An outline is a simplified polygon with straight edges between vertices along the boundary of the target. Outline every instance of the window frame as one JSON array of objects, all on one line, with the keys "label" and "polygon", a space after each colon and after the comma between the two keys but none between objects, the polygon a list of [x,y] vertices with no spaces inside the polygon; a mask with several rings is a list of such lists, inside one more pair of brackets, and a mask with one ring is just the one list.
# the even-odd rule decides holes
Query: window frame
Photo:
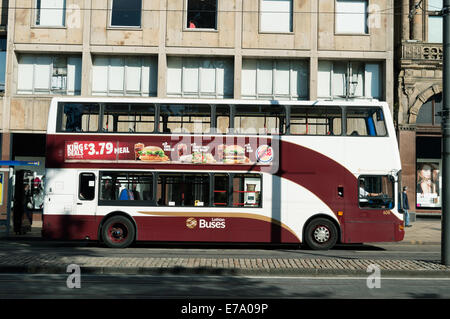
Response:
[{"label": "window frame", "polygon": [[140,30],[142,29],[143,15],[143,0],[139,0],[140,2],[140,18],[139,25],[128,26],[124,25],[112,25],[114,5],[114,0],[110,0],[108,6],[109,4],[108,12],[109,10],[108,24],[108,28],[111,29],[133,29]]},{"label": "window frame", "polygon": [[[109,134],[131,134],[129,133],[138,134],[150,134],[158,132],[156,126],[157,121],[156,114],[158,109],[157,104],[153,103],[101,103],[100,113],[101,115],[101,124],[99,129],[102,133]],[[113,118],[113,130],[108,132],[104,127],[105,121],[106,116],[109,116],[109,114],[107,115],[105,110],[108,105],[112,105],[116,106],[117,105],[121,106],[128,105],[128,116],[134,116],[130,115],[132,110],[133,110],[133,106],[146,107],[150,112],[153,107],[153,121],[147,121],[127,120],[123,121],[117,120]],[[149,131],[141,131],[135,129],[138,123],[147,123],[145,122],[153,123],[153,130]],[[120,123],[128,123],[134,123],[134,128],[132,131],[129,127],[129,130],[125,131],[114,130],[115,127]],[[137,114],[139,115],[134,115],[135,117],[142,116],[142,114]]]},{"label": "window frame", "polygon": [[[189,20],[190,22],[189,15],[189,1],[192,1],[190,0],[185,0],[184,2],[185,8],[184,12],[185,12],[183,20],[184,22],[183,27],[183,31],[202,32],[216,32],[218,31],[219,19],[219,1],[217,0],[212,0],[215,1],[215,26],[212,28],[203,28],[195,26],[194,28],[190,28],[189,25]],[[191,0],[194,1],[199,1],[197,0]]]},{"label": "window frame", "polygon": [[[254,87],[255,91],[254,94],[249,94],[248,92],[244,92],[244,85],[241,85],[241,94],[243,99],[248,99],[255,100],[253,99],[275,100],[279,99],[296,100],[308,100],[310,87],[309,82],[310,78],[309,65],[307,60],[301,59],[264,59],[244,58],[242,64],[248,66],[252,66],[253,62],[255,65],[255,69],[246,68],[248,69],[241,68],[241,79],[245,71],[251,72],[255,72],[254,83]],[[280,73],[280,65],[283,63],[289,63],[289,69],[287,70],[289,73],[289,90],[288,94],[284,94],[277,91],[279,88],[277,84],[277,77]],[[262,65],[265,62],[272,62],[271,71],[271,83],[272,85],[270,94],[268,93],[261,93],[261,88],[259,78],[261,77],[261,73],[268,69],[264,69]],[[302,87],[300,87],[299,82],[303,80],[300,76],[295,77],[295,73],[300,73],[302,69],[307,72],[306,87],[305,92],[302,91]],[[297,89],[294,89],[293,84],[297,81]]]},{"label": "window frame", "polygon": [[266,0],[259,0],[258,3],[258,32],[261,34],[292,34],[294,29],[294,25],[295,21],[294,16],[294,1],[292,0],[284,0],[290,2],[289,17],[290,18],[289,29],[288,31],[284,31],[264,30],[262,28],[262,24],[263,20],[262,15],[268,12],[263,12],[262,9],[262,2]]},{"label": "window frame", "polygon": [[[340,35],[350,35],[365,36],[370,35],[370,29],[368,24],[369,10],[369,1],[367,0],[335,0],[334,3],[335,7],[334,20],[334,34],[339,36]],[[339,2],[364,2],[365,6],[364,19],[364,32],[357,32],[351,31],[347,32],[343,31],[339,31],[338,23],[339,23],[338,19],[338,15],[341,14],[345,16],[346,15],[351,14],[353,13],[338,13],[337,9],[338,3]]]},{"label": "window frame", "polygon": [[[99,170],[98,193],[98,206],[155,206],[155,172],[152,172],[140,170],[129,171],[125,171]],[[119,174],[126,175],[127,181],[130,181],[130,174],[133,178],[138,175],[145,176],[151,176],[152,180],[151,182],[152,188],[150,194],[150,199],[130,200],[121,200],[119,192],[119,198],[112,200],[102,199],[102,186],[103,177],[109,174],[116,174],[116,182]]]},{"label": "window frame", "polygon": [[[66,133],[75,132],[73,131],[69,131],[65,129],[63,129],[63,120],[64,108],[66,104],[63,102],[59,102],[58,104],[57,119],[56,132],[61,133]],[[79,104],[88,105],[97,105],[98,107],[98,113],[97,130],[81,131],[79,132],[90,133],[95,133],[100,131],[101,123],[102,115],[101,117],[102,111],[102,109],[101,104],[97,103],[81,103]],[[70,104],[77,104],[75,103],[67,103]]]},{"label": "window frame", "polygon": [[[395,186],[396,182],[391,180],[392,176],[388,174],[362,174],[358,176],[357,183],[357,194],[356,198],[358,199],[358,205],[359,209],[364,210],[388,210],[392,209],[396,207],[395,202],[395,197],[396,195],[395,190]],[[360,187],[360,183],[361,179],[370,178],[375,178],[373,177],[377,177],[381,178],[381,183],[383,177],[387,178],[387,181],[390,182],[392,187],[391,192],[392,192],[391,205],[385,205],[386,207],[380,207],[384,205],[381,205],[380,205],[376,207],[365,206],[361,206]],[[370,193],[371,192],[366,190],[366,191]]]},{"label": "window frame", "polygon": [[[242,173],[229,173],[229,197],[228,208],[239,208],[248,209],[246,208],[255,209],[263,209],[263,175],[256,173],[240,172]],[[242,206],[240,205],[235,205],[233,196],[235,192],[245,192],[247,191],[243,191],[239,190],[240,191],[235,191],[233,183],[235,176],[240,176],[241,180],[247,178],[258,178],[259,180],[260,191],[259,192],[259,201],[257,206],[247,205],[246,207],[245,202]],[[244,194],[245,199],[245,193]]]},{"label": "window frame", "polygon": [[[18,79],[16,86],[16,94],[21,95],[58,95],[77,96],[81,94],[81,77],[77,73],[76,67],[73,75],[73,81],[69,74],[69,67],[77,66],[79,68],[81,68],[82,59],[81,56],[68,54],[45,55],[43,54],[31,54],[25,53],[18,56],[17,77],[19,79],[20,71],[21,59],[26,57],[32,59],[32,63],[29,63],[32,69],[31,80],[32,81],[30,89],[19,88]],[[51,60],[50,64],[45,64],[49,66],[48,77],[48,89],[42,89],[36,88],[36,75],[38,62],[37,61],[38,57],[44,58],[48,58]],[[66,61],[66,74],[62,76],[66,87],[62,89],[55,88],[55,90],[52,85],[54,76],[55,64],[57,59],[63,57]],[[78,64],[70,64],[68,60],[72,58],[80,60]],[[70,90],[69,83],[73,82],[73,90]],[[78,77],[80,83],[76,83]],[[28,65],[26,63],[22,65]]]},{"label": "window frame", "polygon": [[[371,117],[375,116],[379,116],[375,114],[379,111],[381,112],[383,117],[382,121],[384,128],[385,134],[378,134],[377,123],[373,122],[375,133],[375,135],[371,135],[368,126],[368,117],[348,117],[348,109],[357,109],[359,106],[344,106],[343,129],[343,135],[347,136],[356,137],[374,138],[375,137],[388,137],[389,135],[386,123],[384,112],[382,108],[378,106],[370,107],[372,108],[365,107],[361,107],[361,110],[368,111],[374,108],[374,112],[372,112]],[[365,125],[366,135],[359,135],[361,134],[354,135],[353,132],[349,134],[348,129],[348,119],[364,119]]]},{"label": "window frame", "polygon": [[[291,133],[291,129],[292,125],[291,120],[293,116],[292,115],[292,109],[298,107],[298,108],[302,108],[304,106],[298,105],[290,105],[286,107],[287,109],[288,116],[287,117],[287,124],[286,132],[285,134],[293,136],[331,136],[340,136],[340,137],[345,135],[344,132],[345,113],[343,107],[336,105],[331,107],[335,108],[336,110],[340,110],[340,117],[334,117],[333,120],[337,118],[341,120],[340,129],[340,134],[327,134],[295,134]],[[327,109],[330,107],[328,106],[320,106],[318,107]],[[330,126],[329,124],[327,123],[319,123],[319,125],[325,125]],[[310,107],[308,107],[310,106],[305,106],[305,108],[310,109],[314,109]],[[327,117],[323,116],[325,117],[321,117],[322,118],[326,119]],[[314,118],[316,119],[321,118],[319,117]],[[335,126],[332,124],[331,126]]]},{"label": "window frame", "polygon": [[[155,206],[160,207],[213,207],[211,200],[212,188],[211,186],[213,182],[214,177],[214,173],[200,171],[198,172],[155,172],[156,189],[155,190]],[[159,199],[158,193],[159,181],[161,176],[169,177],[174,176],[181,176],[181,185],[190,185],[186,183],[186,176],[194,176],[196,175],[206,177],[207,175],[208,182],[207,186],[208,192],[203,196],[208,200],[208,204],[198,205],[186,205],[185,191],[182,191],[180,201],[181,199],[180,205],[174,204],[176,205],[167,205],[163,202],[159,203],[160,199],[166,201],[170,203],[168,196],[162,187],[161,183],[161,195]]]},{"label": "window frame", "polygon": [[[41,9],[42,8],[37,6],[39,6],[41,1],[39,0],[35,0],[33,1],[34,5],[33,10],[34,8],[33,17],[33,27],[36,28],[52,28],[56,29],[60,28],[64,29],[67,28],[67,0],[62,0],[63,2],[63,8],[60,9],[63,11],[62,16],[63,21],[62,25],[42,25],[37,23],[38,21],[38,15],[40,15]],[[39,20],[40,22],[40,17]]]},{"label": "window frame", "polygon": [[[94,173],[90,172],[81,172],[79,173],[78,182],[78,188],[77,190],[78,194],[77,199],[83,201],[94,201],[96,197],[96,193],[95,189],[96,185],[95,179],[96,181],[96,176]],[[92,199],[91,197],[87,198],[82,198],[81,195],[83,193],[81,188],[82,186],[82,178],[85,176],[93,177],[94,183],[94,189],[92,192]],[[89,186],[87,187],[91,187],[93,186]]]},{"label": "window frame", "polygon": [[[286,105],[261,105],[251,104],[247,105],[243,104],[238,105],[232,105],[231,107],[230,122],[229,133],[237,135],[253,135],[274,136],[285,135],[287,130],[286,129],[288,119],[287,116]],[[248,113],[255,116],[248,116],[246,117],[253,118],[265,118],[264,113],[260,113],[265,109],[270,110],[270,108],[276,107],[278,106],[282,109],[282,113],[278,113],[278,116],[276,115],[271,116],[270,118],[276,118],[276,124],[279,126],[274,129],[277,129],[277,132],[270,132],[260,133],[263,128],[258,126],[255,131],[256,132],[250,133],[241,131],[249,128],[237,128],[236,121],[237,118],[241,118],[245,116],[240,116],[236,108],[243,107],[243,108],[248,107],[259,108],[260,112],[256,112],[252,111]],[[257,115],[262,114],[259,116]]]},{"label": "window frame", "polygon": [[[204,58],[200,57],[180,56],[168,56],[167,61],[166,79],[167,93],[167,97],[180,98],[195,98],[218,99],[226,99],[233,98],[234,92],[234,60],[227,56],[220,57],[214,56]],[[206,77],[208,83],[208,77],[204,70],[214,70],[214,91],[210,92],[202,90],[202,83]],[[195,91],[185,87],[187,82],[193,82],[189,80],[189,70],[195,70],[197,74],[195,82],[197,86]],[[213,64],[215,68],[204,68],[202,64],[208,62]],[[170,87],[168,82],[176,82],[179,87]],[[224,64],[222,69],[220,64]],[[195,68],[191,66],[194,64]],[[221,71],[223,69],[223,76]]]},{"label": "window frame", "polygon": [[[136,96],[145,97],[155,97],[157,94],[157,81],[153,81],[157,76],[157,57],[153,55],[144,55],[140,56],[128,55],[120,56],[122,55],[94,55],[93,59],[91,75],[92,80],[91,87],[92,96],[108,96],[132,97]],[[131,65],[127,62],[129,58],[138,58],[140,65],[140,91],[132,90],[128,90],[127,85],[128,69]],[[110,62],[114,59],[120,59],[123,64],[119,66],[123,69],[123,75],[122,90],[117,90],[111,89],[111,83],[110,79],[111,73],[111,69],[115,66]],[[106,90],[94,90],[94,81],[96,81],[94,71],[95,67],[106,67]],[[96,59],[104,59],[107,61],[107,65],[95,64]],[[148,75],[148,92],[145,91],[143,83],[144,83],[144,78]],[[145,68],[148,68],[148,74],[144,74]]]},{"label": "window frame", "polygon": [[[170,128],[166,128],[171,131],[166,131],[164,128],[164,121],[161,121],[163,116],[161,110],[161,106],[170,107],[170,104],[166,103],[158,103],[157,106],[158,111],[157,122],[155,120],[155,132],[163,134],[189,134],[196,135],[209,134],[213,132],[213,121],[215,110],[214,106],[209,104],[173,104],[180,107],[185,106],[201,107],[209,110],[209,116],[204,117],[209,118],[209,122],[201,122],[202,127],[204,123],[209,123],[209,127],[206,131],[196,132],[187,132],[183,131],[179,132],[172,132]],[[174,117],[181,117],[181,124],[184,124],[183,119],[185,117],[199,117],[201,116],[189,115],[180,115],[182,116],[174,115],[168,115]],[[191,124],[196,122],[189,121],[185,123]],[[180,123],[176,121],[167,122],[170,123]],[[163,127],[160,126],[163,125]]]},{"label": "window frame", "polygon": [[0,94],[4,92],[5,91],[6,81],[6,74],[7,54],[7,37],[6,35],[2,35],[1,37],[0,35],[0,58],[1,58],[3,62],[0,62],[0,65],[3,64],[3,69],[4,70],[0,69],[1,73],[0,79],[4,80],[0,82]]},{"label": "window frame", "polygon": [[[323,63],[324,66],[327,63],[331,64],[329,71],[318,68],[318,83],[320,80],[319,72],[328,73],[329,83],[327,83],[329,90],[329,96],[320,96],[319,87],[317,90],[318,99],[329,99],[333,101],[340,100],[358,99],[363,100],[375,100],[382,99],[385,92],[385,89],[383,85],[383,80],[384,74],[381,61],[350,60],[328,60],[319,60],[319,64]],[[379,90],[379,96],[372,96],[372,94],[368,95],[368,73],[367,65],[376,65],[378,68],[378,77],[377,82]],[[334,75],[338,63],[346,64],[345,80],[344,91],[345,89],[344,95],[335,95],[335,79]],[[353,69],[359,69],[353,66],[358,63],[363,67],[364,71],[362,74],[362,95],[350,94],[352,89],[352,83],[359,83],[352,81],[353,77],[358,75],[359,73],[353,71]],[[317,86],[322,85],[319,82]],[[373,81],[372,77],[370,81]]]},{"label": "window frame", "polygon": [[[427,4],[426,10],[424,10],[425,14],[426,24],[425,22],[426,34],[426,39],[427,43],[439,44],[443,44],[443,37],[440,41],[436,41],[430,42],[429,36],[430,34],[430,17],[435,17],[433,18],[439,17],[442,22],[442,27],[443,29],[443,24],[442,7],[440,8],[435,7],[431,8],[431,6],[429,2],[429,0],[427,0],[426,6]],[[441,29],[439,34],[442,36],[442,29]]]}]

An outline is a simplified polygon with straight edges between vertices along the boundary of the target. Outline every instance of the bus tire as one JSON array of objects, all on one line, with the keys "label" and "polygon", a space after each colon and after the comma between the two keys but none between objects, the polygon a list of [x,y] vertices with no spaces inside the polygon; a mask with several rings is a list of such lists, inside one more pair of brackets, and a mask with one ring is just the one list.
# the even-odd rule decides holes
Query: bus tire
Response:
[{"label": "bus tire", "polygon": [[104,223],[102,227],[102,237],[103,241],[108,247],[113,248],[126,248],[134,242],[135,236],[135,228],[132,222],[127,218],[123,216],[117,215],[107,219]]},{"label": "bus tire", "polygon": [[310,249],[317,250],[328,250],[332,248],[337,243],[338,237],[338,232],[337,228],[333,222],[328,219],[324,218],[317,218],[309,222],[305,230],[305,242]]}]

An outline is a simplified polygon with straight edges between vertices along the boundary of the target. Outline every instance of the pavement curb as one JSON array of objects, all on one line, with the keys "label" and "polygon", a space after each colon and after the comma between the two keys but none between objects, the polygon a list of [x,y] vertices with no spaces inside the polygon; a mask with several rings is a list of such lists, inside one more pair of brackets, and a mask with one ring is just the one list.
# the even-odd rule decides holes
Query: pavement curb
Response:
[{"label": "pavement curb", "polygon": [[[119,274],[128,275],[198,275],[221,276],[288,276],[329,277],[368,277],[374,272],[364,269],[322,269],[280,268],[264,269],[260,268],[256,269],[234,268],[202,267],[185,267],[181,266],[167,267],[121,267],[99,266],[86,266],[80,265],[80,269],[81,275],[85,274],[100,275],[115,275]],[[11,265],[0,265],[0,273],[48,274],[65,274],[69,275],[72,273],[67,271],[67,265],[43,265],[39,264],[19,265]],[[425,269],[413,269],[409,270],[391,269],[380,269],[380,277],[437,278],[450,278],[450,268],[433,270]]]}]

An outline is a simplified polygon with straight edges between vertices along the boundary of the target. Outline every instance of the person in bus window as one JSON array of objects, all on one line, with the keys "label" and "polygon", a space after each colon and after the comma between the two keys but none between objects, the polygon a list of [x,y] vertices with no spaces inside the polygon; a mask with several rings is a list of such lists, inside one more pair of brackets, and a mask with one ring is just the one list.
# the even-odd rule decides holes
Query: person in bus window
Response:
[{"label": "person in bus window", "polygon": [[134,196],[132,191],[131,191],[127,188],[125,188],[121,191],[119,199],[122,200],[134,200]]},{"label": "person in bus window", "polygon": [[108,179],[106,179],[103,186],[102,193],[102,199],[105,200],[112,200],[112,182]]},{"label": "person in bus window", "polygon": [[362,179],[360,179],[359,186],[359,201],[362,207],[363,206],[368,206],[370,203],[369,199],[372,197],[380,196],[383,194],[379,193],[371,193],[366,190],[365,185],[365,181]]},{"label": "person in bus window", "polygon": [[137,184],[133,183],[132,185],[132,189],[131,192],[133,196],[134,200],[140,200],[140,194],[138,190],[137,189]]}]

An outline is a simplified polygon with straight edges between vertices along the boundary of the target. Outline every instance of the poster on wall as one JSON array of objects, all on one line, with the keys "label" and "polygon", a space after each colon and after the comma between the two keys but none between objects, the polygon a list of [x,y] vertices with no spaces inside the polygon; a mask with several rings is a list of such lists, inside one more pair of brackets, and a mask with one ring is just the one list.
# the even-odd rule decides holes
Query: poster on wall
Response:
[{"label": "poster on wall", "polygon": [[441,168],[440,170],[441,164],[440,160],[434,159],[417,159],[416,194],[416,208],[441,208]]}]

